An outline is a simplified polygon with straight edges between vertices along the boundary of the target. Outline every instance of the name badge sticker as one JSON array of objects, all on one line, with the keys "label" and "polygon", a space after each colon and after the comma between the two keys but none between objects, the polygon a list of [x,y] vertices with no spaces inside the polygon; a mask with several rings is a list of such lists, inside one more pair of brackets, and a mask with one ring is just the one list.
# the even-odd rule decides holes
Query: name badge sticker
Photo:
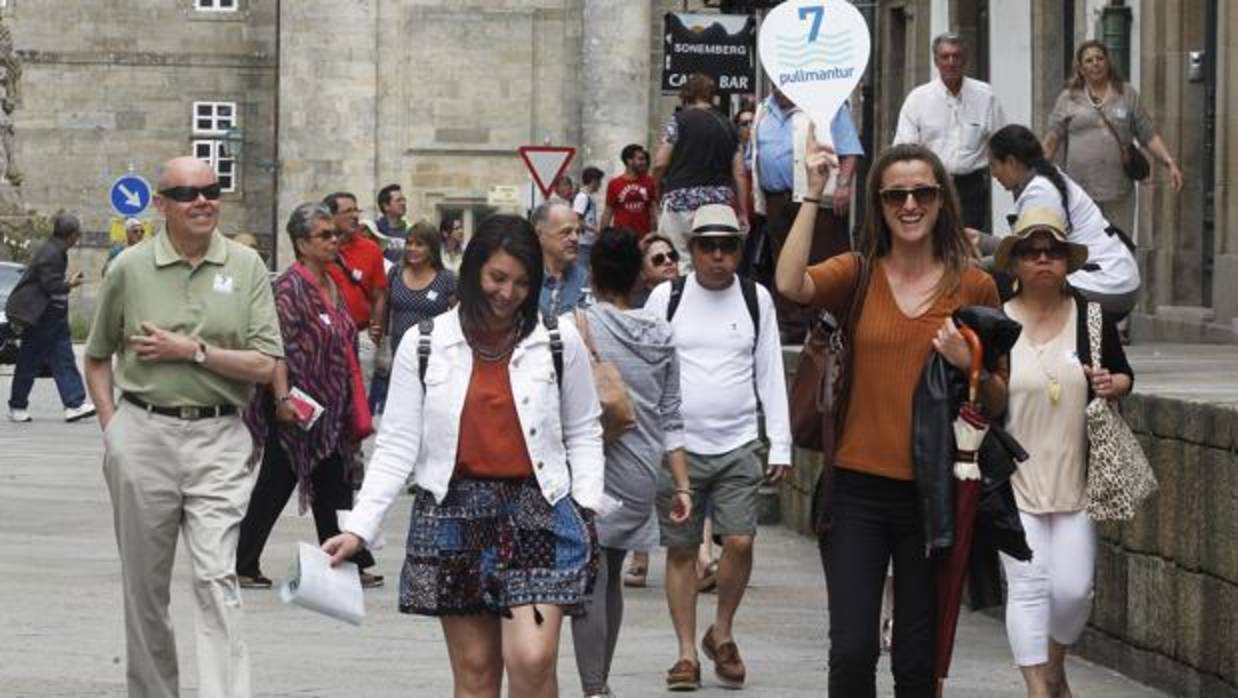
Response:
[{"label": "name badge sticker", "polygon": [[438,295],[437,291],[433,290],[429,290],[426,294],[427,300],[431,301],[435,301],[437,299]]},{"label": "name badge sticker", "polygon": [[233,277],[221,273],[217,273],[214,279],[213,290],[218,293],[232,293],[234,289]]},{"label": "name badge sticker", "polygon": [[352,279],[357,282],[361,282],[363,275],[362,269],[351,269],[351,275]]},{"label": "name badge sticker", "polygon": [[329,314],[325,313],[321,313],[319,316],[323,324],[327,326],[331,326],[332,324]]}]

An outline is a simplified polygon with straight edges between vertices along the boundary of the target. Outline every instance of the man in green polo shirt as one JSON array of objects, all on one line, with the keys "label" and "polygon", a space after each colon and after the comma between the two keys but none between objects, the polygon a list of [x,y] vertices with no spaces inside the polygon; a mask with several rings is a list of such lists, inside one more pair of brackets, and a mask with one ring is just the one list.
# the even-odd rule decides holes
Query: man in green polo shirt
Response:
[{"label": "man in green polo shirt", "polygon": [[130,696],[179,696],[177,661],[172,626],[168,613],[170,580],[178,533],[182,533],[191,561],[196,614],[199,695],[248,698],[250,689],[247,649],[240,636],[241,602],[234,564],[240,525],[253,483],[253,443],[239,415],[257,383],[268,382],[283,348],[266,267],[256,252],[218,233],[220,186],[213,170],[197,158],[183,157],[165,163],[153,202],[165,219],[164,229],[117,258],[102,283],[96,314],[86,349],[86,379],[103,431],[105,476],[113,504],[113,519],[122,564],[127,644],[127,676]]}]

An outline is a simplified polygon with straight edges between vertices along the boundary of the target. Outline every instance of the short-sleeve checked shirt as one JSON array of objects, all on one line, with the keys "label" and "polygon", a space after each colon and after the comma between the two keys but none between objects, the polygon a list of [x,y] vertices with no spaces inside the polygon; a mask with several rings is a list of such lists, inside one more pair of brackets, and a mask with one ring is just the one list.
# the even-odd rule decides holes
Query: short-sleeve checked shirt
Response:
[{"label": "short-sleeve checked shirt", "polygon": [[131,248],[115,259],[103,279],[95,316],[85,353],[96,360],[119,356],[114,379],[118,389],[151,404],[163,407],[233,405],[240,407],[249,402],[254,384],[223,376],[187,361],[140,361],[129,345],[129,338],[142,333],[141,322],[149,322],[162,329],[201,339],[211,347],[257,351],[273,357],[282,357],[283,349],[268,270],[257,253],[215,231],[204,259],[194,268],[173,249],[166,231]]}]

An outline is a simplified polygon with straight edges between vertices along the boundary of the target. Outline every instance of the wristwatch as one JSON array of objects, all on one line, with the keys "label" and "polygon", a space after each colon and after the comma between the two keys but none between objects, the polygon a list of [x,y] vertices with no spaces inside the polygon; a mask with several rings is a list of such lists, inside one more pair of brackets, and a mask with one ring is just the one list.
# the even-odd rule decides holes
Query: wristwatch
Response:
[{"label": "wristwatch", "polygon": [[207,358],[206,351],[206,343],[199,339],[197,342],[197,347],[193,355],[192,360],[195,364],[200,365],[205,364]]}]

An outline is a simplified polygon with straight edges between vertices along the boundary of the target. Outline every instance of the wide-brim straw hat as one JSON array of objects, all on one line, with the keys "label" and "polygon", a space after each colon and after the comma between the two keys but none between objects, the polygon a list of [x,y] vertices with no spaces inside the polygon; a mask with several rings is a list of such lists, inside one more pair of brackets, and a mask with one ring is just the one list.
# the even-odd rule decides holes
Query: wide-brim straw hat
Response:
[{"label": "wide-brim straw hat", "polygon": [[1001,240],[995,255],[995,268],[1008,272],[1012,271],[1012,252],[1018,243],[1027,239],[1037,232],[1046,232],[1055,240],[1066,245],[1070,250],[1067,262],[1067,274],[1072,273],[1080,269],[1086,264],[1089,254],[1086,246],[1068,240],[1065,222],[1056,210],[1044,207],[1028,208],[1019,216],[1014,225],[1012,233]]}]

